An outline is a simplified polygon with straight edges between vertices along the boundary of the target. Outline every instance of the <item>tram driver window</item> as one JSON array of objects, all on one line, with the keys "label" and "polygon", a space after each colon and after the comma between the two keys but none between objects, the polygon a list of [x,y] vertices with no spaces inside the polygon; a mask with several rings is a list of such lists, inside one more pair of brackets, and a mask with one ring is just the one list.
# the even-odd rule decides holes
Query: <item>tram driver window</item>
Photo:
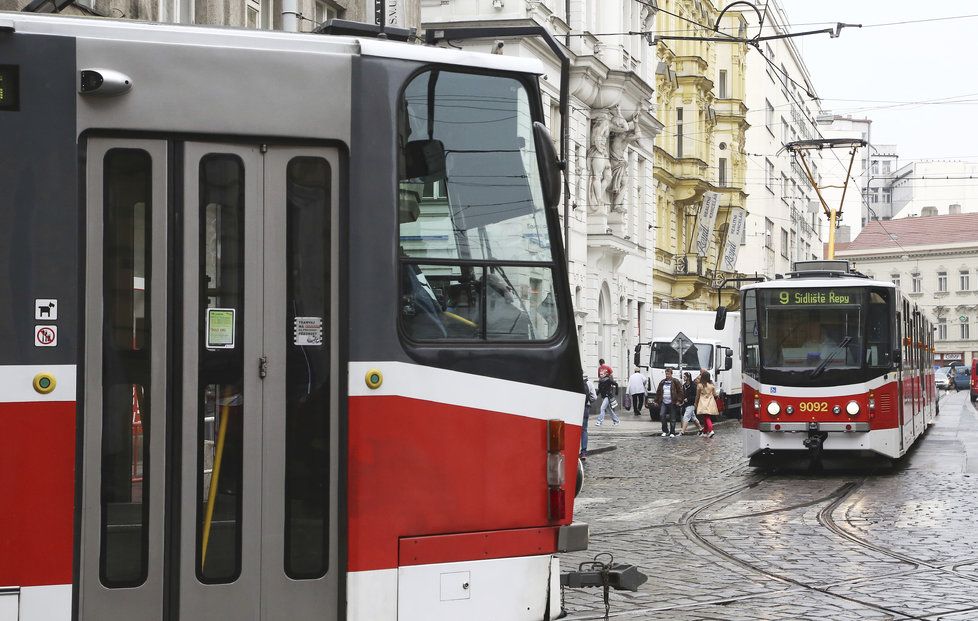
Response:
[{"label": "tram driver window", "polygon": [[414,77],[405,89],[401,106],[399,215],[400,294],[399,305],[403,333],[415,341],[443,340],[547,340],[556,335],[558,326],[553,277],[554,264],[532,129],[533,118],[529,94],[519,81],[505,77],[432,70]]}]

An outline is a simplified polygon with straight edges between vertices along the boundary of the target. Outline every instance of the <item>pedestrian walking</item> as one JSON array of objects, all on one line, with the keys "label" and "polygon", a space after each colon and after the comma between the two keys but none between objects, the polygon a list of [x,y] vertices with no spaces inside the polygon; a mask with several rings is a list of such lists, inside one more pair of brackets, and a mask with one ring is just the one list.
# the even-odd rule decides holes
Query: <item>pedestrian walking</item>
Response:
[{"label": "pedestrian walking", "polygon": [[644,405],[649,381],[641,372],[639,367],[635,367],[633,373],[629,378],[627,386],[627,395],[631,398],[634,415],[639,416]]},{"label": "pedestrian walking", "polygon": [[583,373],[583,380],[585,395],[585,401],[583,417],[580,458],[585,461],[587,456],[588,434],[588,423],[591,409],[597,398],[595,391],[587,375]]},{"label": "pedestrian walking", "polygon": [[613,377],[613,370],[611,366],[607,364],[603,358],[599,359],[598,373],[599,381],[605,375]]},{"label": "pedestrian walking", "polygon": [[614,426],[616,426],[621,422],[615,410],[617,404],[616,395],[619,386],[610,373],[605,374],[600,374],[597,393],[601,403],[600,408],[596,422],[596,426],[602,426],[607,411],[610,411]]},{"label": "pedestrian walking", "polygon": [[683,403],[684,398],[682,385],[679,380],[674,378],[672,369],[668,367],[665,371],[665,377],[659,384],[656,391],[656,402],[659,408],[662,432],[660,437],[675,437],[676,431],[675,425],[676,421],[676,412],[678,405]]},{"label": "pedestrian walking", "polygon": [[697,389],[696,406],[696,411],[698,415],[703,417],[707,437],[711,437],[715,435],[712,417],[719,414],[716,401],[718,394],[716,387],[712,381],[709,371],[703,370],[701,373]]},{"label": "pedestrian walking", "polygon": [[683,403],[682,424],[678,436],[684,436],[688,423],[693,423],[696,427],[698,431],[698,435],[702,435],[703,429],[696,416],[696,410],[695,405],[697,393],[697,384],[693,382],[690,372],[683,372],[683,392],[684,398]]}]

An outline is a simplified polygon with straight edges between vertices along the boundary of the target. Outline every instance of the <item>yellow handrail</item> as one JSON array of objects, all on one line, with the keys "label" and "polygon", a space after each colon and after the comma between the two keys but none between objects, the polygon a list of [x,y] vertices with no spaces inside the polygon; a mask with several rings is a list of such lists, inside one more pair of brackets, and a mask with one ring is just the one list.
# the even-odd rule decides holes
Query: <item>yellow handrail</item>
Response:
[{"label": "yellow handrail", "polygon": [[229,403],[232,395],[230,388],[226,388],[224,392],[223,404],[221,406],[220,423],[215,456],[209,491],[202,538],[201,563],[201,572],[203,573],[206,559],[213,514],[216,497],[227,428],[230,407]]}]

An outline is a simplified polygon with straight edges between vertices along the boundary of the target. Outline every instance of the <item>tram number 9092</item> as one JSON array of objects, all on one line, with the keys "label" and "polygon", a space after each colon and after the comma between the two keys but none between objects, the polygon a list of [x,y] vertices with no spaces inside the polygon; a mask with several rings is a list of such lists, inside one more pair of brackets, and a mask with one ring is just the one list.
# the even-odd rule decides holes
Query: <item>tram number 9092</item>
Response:
[{"label": "tram number 9092", "polygon": [[829,404],[826,402],[801,402],[799,405],[799,412],[826,413],[829,411]]}]

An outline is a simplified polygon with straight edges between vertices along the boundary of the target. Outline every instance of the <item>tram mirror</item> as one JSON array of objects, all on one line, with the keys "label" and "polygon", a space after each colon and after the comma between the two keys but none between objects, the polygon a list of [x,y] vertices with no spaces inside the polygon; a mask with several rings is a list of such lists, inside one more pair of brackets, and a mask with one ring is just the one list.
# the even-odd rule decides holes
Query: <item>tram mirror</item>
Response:
[{"label": "tram mirror", "polygon": [[559,161],[550,132],[544,124],[538,121],[533,123],[533,128],[537,159],[541,175],[545,204],[552,209],[556,209],[560,202],[563,164]]},{"label": "tram mirror", "polygon": [[716,313],[714,327],[715,330],[723,330],[725,326],[726,318],[727,314],[727,310],[724,306],[720,306],[716,309]]},{"label": "tram mirror", "polygon": [[404,170],[403,179],[420,179],[426,181],[432,181],[445,178],[446,168],[446,158],[444,145],[440,140],[429,139],[423,140],[408,141],[403,150],[404,160]]},{"label": "tram mirror", "polygon": [[633,362],[634,366],[641,366],[641,345],[636,345],[634,348]]}]

